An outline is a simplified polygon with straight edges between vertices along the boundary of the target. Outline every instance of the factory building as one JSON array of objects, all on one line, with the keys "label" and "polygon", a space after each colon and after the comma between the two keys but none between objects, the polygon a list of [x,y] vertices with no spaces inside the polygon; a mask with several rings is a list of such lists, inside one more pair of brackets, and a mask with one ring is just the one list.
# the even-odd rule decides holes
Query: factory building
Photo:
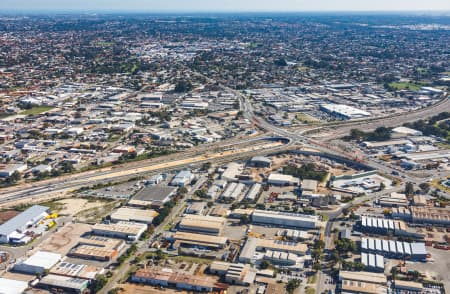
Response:
[{"label": "factory building", "polygon": [[0,278],[0,293],[7,294],[16,294],[25,293],[25,290],[29,287],[27,282],[17,280],[2,278]]},{"label": "factory building", "polygon": [[361,255],[361,263],[365,266],[366,270],[370,271],[379,272],[384,272],[385,267],[384,258],[382,255],[369,253],[362,252]]},{"label": "factory building", "polygon": [[299,256],[293,253],[289,253],[277,251],[267,250],[264,256],[264,260],[268,260],[270,262],[275,265],[288,266],[292,266],[296,264],[298,260]]},{"label": "factory building", "polygon": [[385,275],[381,273],[361,272],[339,271],[339,286],[341,293],[350,293],[367,294],[384,293],[388,293],[387,284],[387,279]]},{"label": "factory building", "polygon": [[61,259],[63,257],[59,254],[43,251],[39,251],[34,254],[24,261],[17,263],[13,268],[13,270],[22,273],[34,275],[41,274],[48,270],[58,263]]},{"label": "factory building", "polygon": [[370,117],[371,115],[370,113],[356,108],[354,107],[341,104],[324,104],[320,105],[320,110],[325,112],[339,119],[345,120],[356,119],[360,119]]},{"label": "factory building", "polygon": [[48,215],[48,207],[38,205],[34,205],[18,215],[1,225],[0,226],[0,243],[18,242],[25,237],[24,233],[27,229],[40,221]]},{"label": "factory building", "polygon": [[181,290],[185,290],[197,292],[211,292],[218,287],[216,287],[216,281],[209,277],[201,276],[196,276],[188,274],[182,273],[175,273],[168,269],[164,269],[160,270],[156,269],[140,269],[131,278],[132,282],[141,283],[157,286],[170,287],[176,288]]},{"label": "factory building", "polygon": [[115,238],[119,238],[128,240],[133,241],[137,241],[140,237],[147,229],[147,225],[133,222],[125,222],[121,221],[117,223],[103,224],[104,223],[95,224],[92,229],[92,233],[95,235],[104,236]]},{"label": "factory building", "polygon": [[111,217],[111,221],[116,222],[122,221],[129,222],[135,222],[139,223],[150,224],[152,223],[154,218],[158,216],[158,213],[154,210],[130,208],[131,207],[121,207],[112,213],[110,217]]},{"label": "factory building", "polygon": [[255,156],[250,160],[249,164],[251,167],[262,168],[270,168],[272,164],[272,160],[270,158],[262,156]]},{"label": "factory building", "polygon": [[180,222],[178,227],[182,231],[207,234],[214,235],[219,235],[224,225],[225,225],[226,219],[221,217],[206,216],[200,215],[186,215]]},{"label": "factory building", "polygon": [[409,202],[405,194],[394,192],[389,195],[390,196],[385,196],[381,197],[378,201],[379,205],[386,207],[401,207],[401,206],[405,207],[409,205]]},{"label": "factory building", "polygon": [[50,272],[52,274],[69,277],[78,278],[89,280],[94,280],[97,274],[102,274],[105,270],[102,268],[98,268],[94,266],[91,266],[83,264],[76,264],[68,262],[63,261],[58,264],[51,269]]},{"label": "factory building", "polygon": [[80,238],[78,245],[71,250],[68,254],[69,256],[77,258],[96,260],[103,261],[109,261],[118,256],[119,252],[122,250],[126,243],[122,240],[112,239],[103,237],[93,236],[89,238]]},{"label": "factory building", "polygon": [[222,192],[221,198],[225,200],[237,200],[242,193],[245,188],[245,185],[241,183],[231,182],[227,187],[223,193]]},{"label": "factory building", "polygon": [[176,248],[179,246],[189,246],[202,247],[210,249],[220,249],[224,248],[227,244],[228,239],[226,237],[222,237],[207,235],[190,233],[182,232],[176,232],[173,237],[174,241],[174,247]]},{"label": "factory building", "polygon": [[417,223],[433,225],[437,225],[448,226],[450,225],[450,211],[447,207],[446,209],[418,207],[411,207],[411,216],[412,222]]},{"label": "factory building", "polygon": [[273,173],[269,175],[268,180],[268,184],[278,186],[297,186],[300,182],[301,181],[297,178],[290,175],[286,175],[282,174]]},{"label": "factory building", "polygon": [[420,234],[413,232],[408,231],[407,226],[403,221],[399,220],[387,219],[375,217],[361,216],[360,220],[357,224],[357,229],[365,232],[383,235],[391,234],[397,236],[405,236],[417,238],[423,238],[424,236]]},{"label": "factory building", "polygon": [[52,292],[56,290],[63,291],[63,293],[73,293],[75,294],[82,293],[88,288],[89,284],[88,280],[70,277],[62,276],[51,274],[44,276],[39,282],[37,287],[48,290]]},{"label": "factory building", "polygon": [[189,184],[194,178],[194,174],[191,173],[191,171],[186,170],[182,170],[184,171],[181,171],[172,179],[171,184],[172,186],[183,187]]},{"label": "factory building", "polygon": [[262,185],[259,183],[255,183],[249,190],[246,195],[245,198],[246,200],[251,201],[256,201],[257,198],[262,188]]},{"label": "factory building", "polygon": [[[257,251],[261,251],[267,254],[267,251],[271,251],[275,252],[271,256],[277,252],[287,253],[291,253],[297,255],[305,255],[308,249],[306,244],[293,242],[288,242],[276,240],[271,240],[255,238],[248,238],[243,248],[239,257],[239,261],[245,263],[253,263],[260,259],[264,258],[264,255],[260,254],[257,254]],[[294,255],[291,256],[293,259]]]},{"label": "factory building", "polygon": [[293,227],[314,229],[318,227],[318,223],[319,221],[317,216],[291,213],[270,211],[255,210],[252,216],[252,222],[255,223],[275,225],[279,226],[288,227]]},{"label": "factory building", "polygon": [[427,251],[424,243],[411,243],[399,241],[379,239],[369,238],[362,237],[361,242],[361,248],[362,252],[373,253],[379,254],[385,256],[383,257],[406,259],[424,261],[427,257]]}]

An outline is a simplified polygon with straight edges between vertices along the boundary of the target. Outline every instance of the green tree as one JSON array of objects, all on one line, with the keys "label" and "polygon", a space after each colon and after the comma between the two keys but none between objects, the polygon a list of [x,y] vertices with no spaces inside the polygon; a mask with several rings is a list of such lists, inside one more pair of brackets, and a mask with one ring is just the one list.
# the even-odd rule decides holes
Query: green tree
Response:
[{"label": "green tree", "polygon": [[430,187],[431,187],[429,183],[423,182],[425,183],[421,183],[419,186],[419,187],[422,191],[424,193],[428,193],[430,191]]},{"label": "green tree", "polygon": [[291,294],[300,286],[301,282],[301,281],[297,279],[293,279],[289,281],[286,287],[286,289],[287,293]]},{"label": "green tree", "polygon": [[407,182],[405,186],[405,194],[408,196],[412,196],[414,193],[414,184],[410,182]]}]

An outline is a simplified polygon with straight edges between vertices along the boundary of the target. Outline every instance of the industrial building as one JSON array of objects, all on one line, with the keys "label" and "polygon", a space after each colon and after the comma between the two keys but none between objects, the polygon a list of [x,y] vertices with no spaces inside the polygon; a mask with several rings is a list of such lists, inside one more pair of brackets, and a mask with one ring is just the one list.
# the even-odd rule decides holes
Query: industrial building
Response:
[{"label": "industrial building", "polygon": [[210,249],[219,249],[224,248],[227,244],[228,239],[225,237],[213,236],[209,235],[189,233],[183,232],[176,232],[173,237],[174,241],[174,247],[178,247],[179,245],[184,246],[193,246],[202,247]]},{"label": "industrial building", "polygon": [[275,252],[292,253],[298,255],[305,255],[308,249],[307,245],[302,243],[280,241],[278,240],[271,240],[255,238],[250,237],[246,242],[242,249],[239,257],[239,261],[245,263],[253,263],[257,260],[264,258],[264,254],[257,254],[257,251],[261,251],[265,253],[269,250]]},{"label": "industrial building", "polygon": [[177,188],[175,187],[170,187],[162,185],[156,185],[152,186],[148,186],[139,191],[138,193],[129,200],[128,205],[131,206],[145,207],[149,206],[156,207],[161,207],[170,200],[172,196],[176,194]]},{"label": "industrial building", "polygon": [[146,224],[150,224],[152,223],[154,218],[158,216],[158,212],[154,211],[156,210],[129,208],[131,207],[121,207],[112,213],[110,217],[112,222],[117,222],[121,221],[142,223]]},{"label": "industrial building", "polygon": [[301,180],[297,178],[290,175],[279,174],[275,173],[271,173],[268,178],[268,184],[278,186],[295,186],[299,185],[300,181]]},{"label": "industrial building", "polygon": [[105,270],[102,268],[98,268],[94,266],[91,266],[83,264],[76,264],[64,261],[51,268],[50,273],[53,274],[63,276],[78,278],[89,280],[94,280],[97,274],[102,274]]},{"label": "industrial building", "polygon": [[384,272],[385,267],[384,258],[382,255],[369,253],[362,252],[361,255],[361,263],[365,266],[366,270],[371,271],[380,272]]},{"label": "industrial building", "polygon": [[128,240],[133,241],[137,241],[140,237],[147,229],[147,225],[133,222],[127,222],[119,221],[121,222],[107,224],[101,223],[95,224],[92,228],[92,232],[94,235],[105,236],[115,238],[119,238]]},{"label": "industrial building", "polygon": [[272,160],[270,158],[262,156],[255,156],[249,161],[249,165],[253,167],[260,168],[270,168],[272,164]]},{"label": "industrial building", "polygon": [[341,104],[324,104],[320,105],[320,110],[325,112],[339,119],[345,120],[356,119],[366,118],[371,116],[372,115],[368,112],[358,109],[354,107]]},{"label": "industrial building", "polygon": [[221,198],[225,200],[237,200],[243,192],[245,188],[245,186],[243,183],[239,183],[231,182],[227,187],[223,193],[222,192]]},{"label": "industrial building", "polygon": [[450,225],[450,210],[447,208],[440,208],[418,207],[411,207],[411,218],[412,222],[417,223],[435,225],[439,225],[446,226]]},{"label": "industrial building", "polygon": [[215,288],[216,281],[209,277],[201,276],[196,276],[188,274],[182,273],[175,273],[168,269],[155,269],[141,269],[136,272],[131,278],[132,282],[141,283],[157,286],[178,288],[176,289],[185,290],[199,292],[212,292]]},{"label": "industrial building", "polygon": [[81,293],[87,289],[89,285],[89,281],[84,279],[49,274],[45,276],[39,281],[38,286],[40,288],[53,291],[58,290],[63,291],[63,293],[72,293],[76,294]]},{"label": "industrial building", "polygon": [[185,213],[190,214],[202,214],[206,206],[206,203],[204,202],[194,202],[186,208]]},{"label": "industrial building", "polygon": [[251,201],[256,201],[259,194],[262,188],[262,185],[259,183],[255,183],[249,190],[246,195],[245,198],[246,200]]},{"label": "industrial building", "polygon": [[48,270],[58,263],[62,257],[60,254],[50,252],[42,251],[38,251],[27,259],[14,265],[13,270],[22,273],[35,275],[44,273],[44,271]]},{"label": "industrial building", "polygon": [[34,205],[18,215],[1,225],[0,226],[0,243],[19,242],[26,237],[24,233],[27,229],[40,221],[48,215],[48,207],[38,205]]},{"label": "industrial building", "polygon": [[379,197],[378,204],[385,207],[399,207],[403,206],[405,207],[409,205],[409,202],[405,194],[394,192],[387,196]]},{"label": "industrial building", "polygon": [[360,220],[357,224],[357,229],[365,232],[378,234],[385,235],[391,234],[397,236],[407,236],[417,238],[423,238],[423,235],[407,230],[407,225],[403,221],[399,220],[387,219],[376,217],[361,216]]},{"label": "industrial building", "polygon": [[25,290],[29,287],[27,282],[10,279],[2,278],[0,278],[0,293],[7,294],[18,294],[25,293]]},{"label": "industrial building", "polygon": [[184,171],[180,171],[172,180],[170,184],[173,186],[182,187],[183,187],[189,184],[194,178],[194,174],[190,173],[192,172],[188,170],[182,170]]},{"label": "industrial building", "polygon": [[69,256],[77,258],[85,259],[89,259],[103,261],[109,261],[118,256],[119,253],[125,245],[125,242],[122,240],[113,239],[95,236],[91,236],[90,238],[80,238],[78,243],[68,254]]},{"label": "industrial building", "polygon": [[239,264],[230,264],[225,275],[225,280],[227,283],[237,285],[248,286],[254,283],[256,275],[256,271],[252,269],[247,265],[241,264],[237,263]]},{"label": "industrial building", "polygon": [[288,266],[292,266],[296,264],[298,260],[299,256],[293,253],[282,252],[278,251],[267,250],[264,256],[264,260],[268,260],[270,262],[275,265]]},{"label": "industrial building", "polygon": [[393,258],[397,258],[424,261],[427,257],[427,251],[424,243],[411,243],[400,241],[378,239],[362,237],[361,242],[361,246],[362,252],[381,254],[385,257]]},{"label": "industrial building", "polygon": [[271,211],[255,210],[252,216],[252,222],[255,223],[267,224],[280,226],[287,227],[294,227],[303,228],[314,229],[318,227],[319,220],[317,216],[311,215],[281,212]]},{"label": "industrial building", "polygon": [[310,180],[304,179],[306,180],[302,180],[301,185],[302,192],[311,193],[317,193],[318,181],[314,180]]},{"label": "industrial building", "polygon": [[221,217],[206,216],[200,215],[188,215],[184,216],[177,227],[182,231],[201,233],[205,234],[218,235],[220,234],[223,227],[225,225],[226,219]]},{"label": "industrial building", "polygon": [[342,293],[350,293],[369,294],[388,293],[387,284],[387,279],[385,275],[381,273],[363,272],[339,271],[339,287]]}]

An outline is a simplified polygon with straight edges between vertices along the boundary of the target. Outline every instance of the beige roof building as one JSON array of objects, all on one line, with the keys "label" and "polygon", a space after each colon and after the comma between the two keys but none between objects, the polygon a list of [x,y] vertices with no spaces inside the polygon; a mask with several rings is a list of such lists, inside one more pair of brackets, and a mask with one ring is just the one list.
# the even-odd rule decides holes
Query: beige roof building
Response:
[{"label": "beige roof building", "polygon": [[226,222],[226,219],[221,217],[206,216],[200,215],[186,215],[181,221],[179,225],[179,229],[183,231],[199,232],[207,234],[211,234],[218,235],[220,234],[222,229]]}]

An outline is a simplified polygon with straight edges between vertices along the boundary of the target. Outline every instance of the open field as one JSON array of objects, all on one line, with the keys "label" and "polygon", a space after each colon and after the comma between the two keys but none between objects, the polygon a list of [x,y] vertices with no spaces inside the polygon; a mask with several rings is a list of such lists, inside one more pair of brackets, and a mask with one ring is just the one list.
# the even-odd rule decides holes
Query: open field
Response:
[{"label": "open field", "polygon": [[57,232],[53,233],[50,238],[49,238],[39,245],[40,250],[52,252],[57,253],[64,255],[68,253],[71,248],[75,246],[78,242],[79,237],[91,230],[90,225],[78,223],[77,224],[69,223],[64,226],[65,227],[60,228]]},{"label": "open field", "polygon": [[393,82],[388,85],[395,90],[407,90],[416,91],[420,90],[421,87],[425,85],[424,83],[404,82]]},{"label": "open field", "polygon": [[35,106],[37,107],[32,107],[32,108],[19,113],[19,114],[24,115],[35,115],[43,113],[48,111],[54,108],[55,107],[47,106]]}]

